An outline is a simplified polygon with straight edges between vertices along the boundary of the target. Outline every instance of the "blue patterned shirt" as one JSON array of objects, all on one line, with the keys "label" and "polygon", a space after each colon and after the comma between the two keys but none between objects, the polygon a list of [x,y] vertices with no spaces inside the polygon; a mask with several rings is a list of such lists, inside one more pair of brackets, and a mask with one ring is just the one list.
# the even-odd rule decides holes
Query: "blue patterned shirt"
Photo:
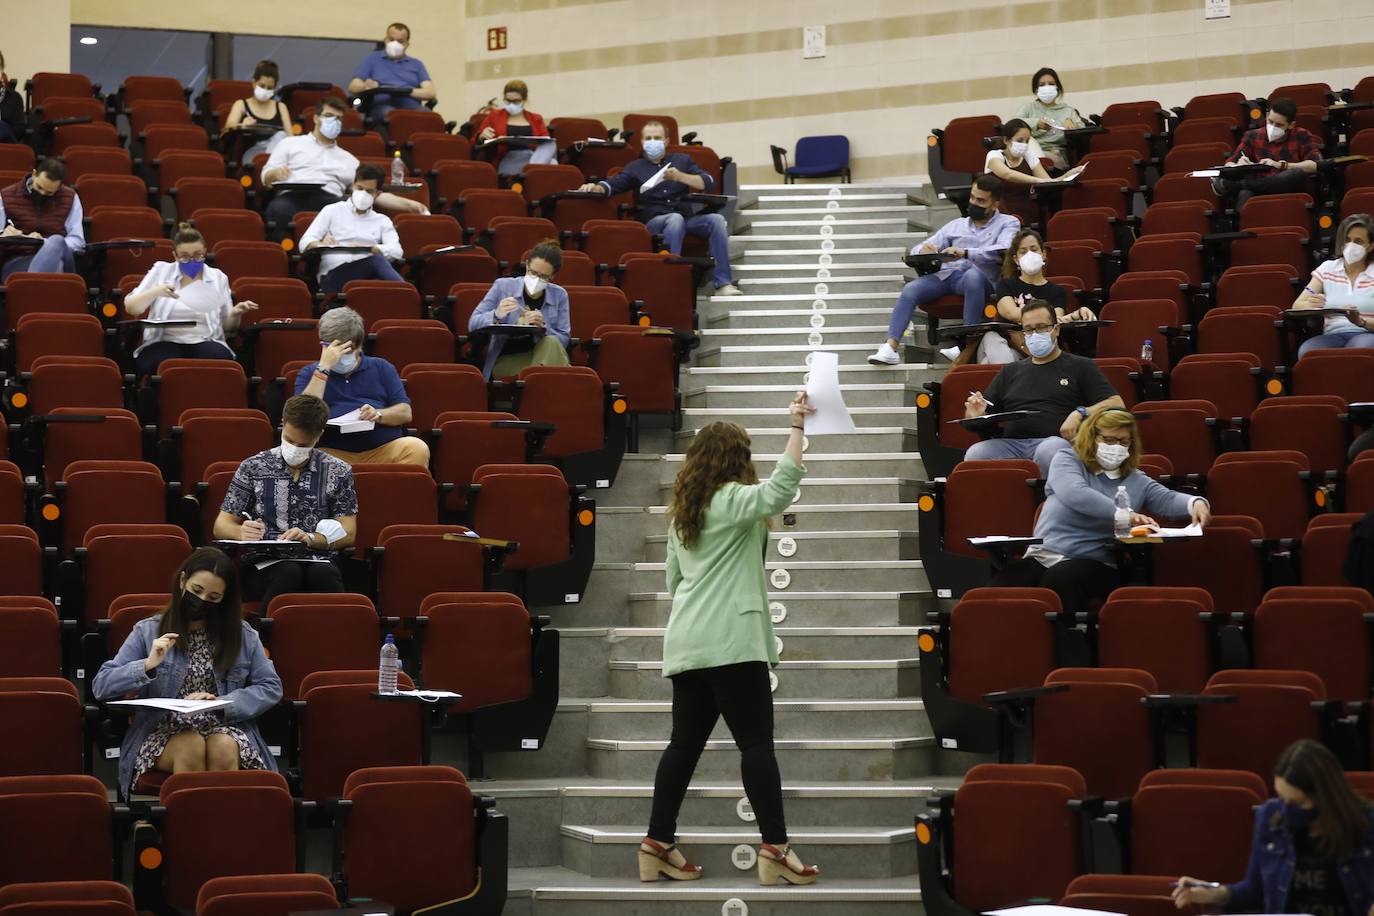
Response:
[{"label": "blue patterned shirt", "polygon": [[[276,447],[249,457],[242,462],[227,490],[221,511],[242,518],[261,519],[267,528],[263,539],[273,539],[293,527],[312,533],[322,519],[335,519],[357,515],[358,505],[352,469],[348,464],[315,448],[298,478],[293,480],[292,472],[281,457],[280,448]],[[327,558],[329,551],[315,551],[312,556]]]}]

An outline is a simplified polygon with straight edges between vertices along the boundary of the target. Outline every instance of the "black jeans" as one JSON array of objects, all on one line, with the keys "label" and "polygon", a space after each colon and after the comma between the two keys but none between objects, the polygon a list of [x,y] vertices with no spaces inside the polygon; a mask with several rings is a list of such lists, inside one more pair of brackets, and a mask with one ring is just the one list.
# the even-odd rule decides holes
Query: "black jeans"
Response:
[{"label": "black jeans", "polygon": [[1374,427],[1360,434],[1352,443],[1348,451],[1348,461],[1353,462],[1360,454],[1369,449],[1374,448]]},{"label": "black jeans", "polygon": [[176,358],[217,359],[233,360],[234,352],[225,345],[215,341],[207,341],[191,344],[185,344],[168,341],[159,341],[150,344],[141,350],[135,360],[137,374],[141,377],[156,375],[159,366],[164,360]]},{"label": "black jeans", "polygon": [[373,255],[340,265],[319,278],[319,286],[321,291],[329,293],[339,293],[348,282],[361,279],[398,281],[403,279],[385,256],[378,254]]},{"label": "black jeans", "polygon": [[1068,612],[1086,611],[1090,601],[1096,598],[1104,599],[1121,584],[1118,570],[1095,560],[1067,558],[1048,568],[1030,557],[1011,562],[991,579],[990,585],[1005,587],[1043,587],[1051,589],[1059,595],[1063,609]]},{"label": "black jeans", "polygon": [[1223,180],[1222,185],[1227,195],[1236,195],[1235,207],[1238,211],[1251,196],[1258,195],[1305,192],[1309,175],[1303,170],[1290,168],[1283,171],[1263,176],[1238,180]]},{"label": "black jeans", "polygon": [[279,562],[260,570],[250,566],[247,571],[245,594],[251,598],[260,591],[260,599],[264,617],[271,601],[276,595],[296,593],[340,593],[344,591],[342,575],[338,566],[332,562],[302,562],[288,560]]},{"label": "black jeans", "polygon": [[312,211],[317,212],[325,206],[343,199],[323,190],[303,192],[286,192],[275,195],[265,208],[264,215],[267,222],[275,225],[269,228],[269,234],[276,240],[293,236],[294,232],[293,218],[297,213]]},{"label": "black jeans", "polygon": [[670,677],[673,687],[672,736],[657,769],[648,837],[664,843],[675,842],[678,814],[699,758],[716,723],[722,714],[740,752],[743,787],[756,815],[763,842],[779,846],[787,842],[780,777],[773,744],[774,718],[767,662],[746,662],[684,672]]}]

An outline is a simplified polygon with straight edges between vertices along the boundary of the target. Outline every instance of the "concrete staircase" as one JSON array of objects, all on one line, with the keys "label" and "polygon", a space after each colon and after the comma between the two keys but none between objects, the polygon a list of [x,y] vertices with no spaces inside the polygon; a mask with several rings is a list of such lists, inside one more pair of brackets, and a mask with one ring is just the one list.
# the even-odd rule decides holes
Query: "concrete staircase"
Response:
[{"label": "concrete staircase", "polygon": [[[683,376],[684,429],[646,429],[638,455],[628,456],[614,489],[598,491],[598,565],[582,604],[549,610],[562,634],[562,701],[548,744],[539,754],[493,755],[488,768],[498,778],[479,784],[511,818],[511,914],[832,914],[912,913],[920,909],[912,818],[932,788],[957,784],[957,776],[938,775],[931,732],[919,697],[916,628],[934,602],[917,552],[915,482],[926,476],[915,448],[915,391],[921,382],[939,375],[913,347],[901,368],[871,368],[865,359],[882,340],[891,304],[909,274],[900,258],[930,226],[929,188],[911,185],[770,186],[742,187],[731,247],[741,297],[701,300],[701,345]],[[670,731],[670,684],[661,677],[661,641],[671,606],[664,582],[665,508],[686,444],[701,425],[724,418],[749,429],[760,475],[770,472],[786,437],[785,405],[806,376],[809,350],[838,351],[841,383],[860,432],[850,437],[815,437],[807,443],[808,478],[771,535],[767,563],[781,663],[775,674],[776,735],[790,834],[806,861],[822,865],[822,880],[812,888],[760,888],[753,867],[758,835],[739,781],[739,756],[721,722],[700,763],[680,819],[680,842],[707,875],[701,882],[640,884],[634,854],[647,822],[655,768]]]}]

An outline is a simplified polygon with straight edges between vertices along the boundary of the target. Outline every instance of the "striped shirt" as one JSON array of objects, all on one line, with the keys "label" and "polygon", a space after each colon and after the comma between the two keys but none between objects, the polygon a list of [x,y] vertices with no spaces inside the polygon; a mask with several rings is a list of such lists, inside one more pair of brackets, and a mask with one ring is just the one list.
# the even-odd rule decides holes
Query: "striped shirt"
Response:
[{"label": "striped shirt", "polygon": [[[1364,315],[1374,315],[1374,265],[1367,265],[1365,270],[1358,274],[1353,285],[1346,271],[1344,262],[1340,257],[1323,262],[1311,275],[1321,282],[1327,308],[1356,308]],[[1325,333],[1354,333],[1363,330],[1341,316],[1327,317],[1324,328]]]}]

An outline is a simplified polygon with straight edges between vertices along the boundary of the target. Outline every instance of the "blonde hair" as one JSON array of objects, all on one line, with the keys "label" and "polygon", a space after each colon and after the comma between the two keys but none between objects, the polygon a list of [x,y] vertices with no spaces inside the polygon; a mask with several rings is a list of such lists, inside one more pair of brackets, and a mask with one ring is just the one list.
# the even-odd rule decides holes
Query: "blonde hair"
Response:
[{"label": "blonde hair", "polygon": [[751,485],[759,483],[753,464],[749,437],[743,428],[734,423],[718,421],[699,429],[687,449],[683,466],[675,479],[673,498],[668,511],[671,525],[683,547],[690,549],[698,543],[707,509],[716,491],[726,483],[736,482]]},{"label": "blonde hair", "polygon": [[1099,430],[1111,431],[1126,430],[1132,434],[1128,457],[1120,468],[1123,477],[1132,473],[1138,468],[1143,451],[1142,439],[1136,418],[1128,411],[1121,408],[1108,407],[1095,410],[1079,426],[1072,443],[1075,453],[1091,473],[1100,473],[1104,470],[1098,462],[1096,455],[1096,440]]}]

